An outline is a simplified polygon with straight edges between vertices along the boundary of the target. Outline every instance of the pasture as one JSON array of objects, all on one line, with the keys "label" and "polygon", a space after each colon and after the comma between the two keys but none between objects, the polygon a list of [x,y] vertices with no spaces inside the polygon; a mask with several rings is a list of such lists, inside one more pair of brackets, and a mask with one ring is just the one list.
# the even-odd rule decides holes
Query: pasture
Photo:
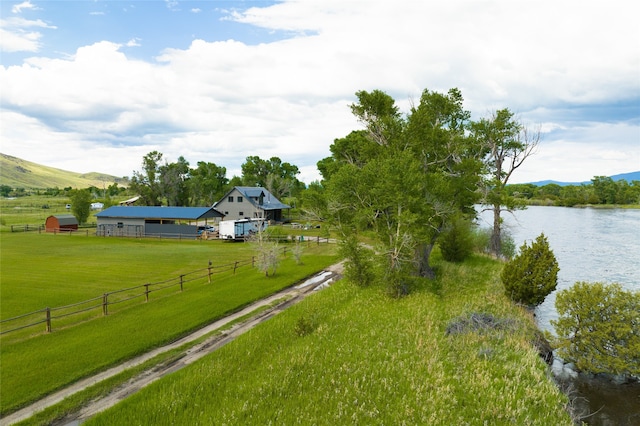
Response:
[{"label": "pasture", "polygon": [[[9,333],[0,337],[2,370],[0,374],[1,414],[10,412],[68,384],[179,337],[251,302],[290,285],[336,261],[334,245],[307,245],[300,266],[289,256],[283,257],[276,275],[268,278],[249,266],[214,276],[210,284],[205,278],[186,284],[183,292],[178,289],[164,292],[146,303],[142,300],[131,304],[108,316],[96,315],[79,323],[56,327],[51,334],[44,333],[44,327],[38,328],[28,337],[20,333]],[[210,261],[216,266],[250,258],[255,254],[250,244],[215,241],[99,238],[94,236],[59,234],[1,232],[0,318],[4,319],[47,307],[66,305],[95,297],[107,292],[171,278],[207,267]]]}]

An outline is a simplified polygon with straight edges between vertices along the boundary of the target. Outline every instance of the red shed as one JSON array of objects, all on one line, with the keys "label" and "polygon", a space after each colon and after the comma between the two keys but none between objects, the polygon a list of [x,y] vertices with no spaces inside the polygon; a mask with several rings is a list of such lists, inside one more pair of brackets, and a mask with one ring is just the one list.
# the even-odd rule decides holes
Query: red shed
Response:
[{"label": "red shed", "polygon": [[78,222],[75,216],[71,215],[53,215],[46,218],[45,227],[46,232],[60,232],[78,230]]}]

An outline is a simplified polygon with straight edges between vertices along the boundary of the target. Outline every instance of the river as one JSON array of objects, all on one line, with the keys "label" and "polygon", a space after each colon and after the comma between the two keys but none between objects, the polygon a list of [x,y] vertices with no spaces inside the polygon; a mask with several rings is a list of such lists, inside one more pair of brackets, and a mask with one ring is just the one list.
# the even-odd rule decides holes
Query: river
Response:
[{"label": "river", "polygon": [[[640,209],[602,209],[530,206],[513,214],[502,213],[506,228],[513,238],[518,248],[526,241],[529,245],[541,233],[545,234],[559,264],[557,291],[568,288],[578,281],[618,283],[628,290],[640,291]],[[590,412],[595,414],[583,420],[592,425],[640,425],[640,384],[612,386],[595,381],[577,380],[575,384],[579,398],[587,398]],[[554,331],[550,321],[557,318],[554,291],[535,311],[540,329]],[[480,226],[492,227],[491,211],[480,214]]]}]

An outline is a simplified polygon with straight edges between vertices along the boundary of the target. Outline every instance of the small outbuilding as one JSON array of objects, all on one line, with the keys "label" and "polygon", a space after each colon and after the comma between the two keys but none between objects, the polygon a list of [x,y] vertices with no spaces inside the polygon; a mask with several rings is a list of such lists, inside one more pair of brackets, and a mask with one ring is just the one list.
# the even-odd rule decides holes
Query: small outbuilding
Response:
[{"label": "small outbuilding", "polygon": [[45,224],[45,228],[46,232],[69,232],[78,230],[78,222],[75,216],[68,214],[62,215],[53,215],[46,218]]}]

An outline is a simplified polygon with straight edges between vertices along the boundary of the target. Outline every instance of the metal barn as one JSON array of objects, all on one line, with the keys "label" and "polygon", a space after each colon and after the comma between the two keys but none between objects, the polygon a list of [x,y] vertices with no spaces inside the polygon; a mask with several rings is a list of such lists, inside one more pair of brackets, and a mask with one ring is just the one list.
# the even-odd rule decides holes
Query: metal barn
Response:
[{"label": "metal barn", "polygon": [[205,225],[216,221],[223,217],[222,213],[211,207],[175,207],[133,206],[112,206],[95,215],[97,219],[97,235],[102,236],[140,237],[147,236],[154,236],[166,238],[196,238],[198,234],[198,226]]}]

